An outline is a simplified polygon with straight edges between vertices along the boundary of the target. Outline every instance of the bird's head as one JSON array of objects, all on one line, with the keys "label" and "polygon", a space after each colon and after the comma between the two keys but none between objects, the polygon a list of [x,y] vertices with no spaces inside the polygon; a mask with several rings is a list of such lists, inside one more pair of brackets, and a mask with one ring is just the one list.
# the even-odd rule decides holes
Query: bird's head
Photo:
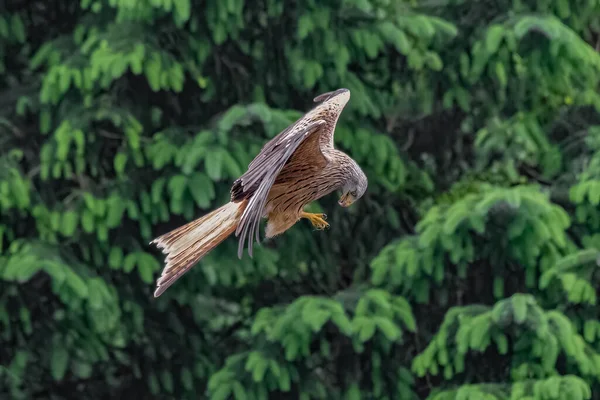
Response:
[{"label": "bird's head", "polygon": [[366,191],[368,184],[368,180],[366,176],[359,166],[353,160],[352,162],[347,176],[347,180],[342,188],[342,195],[337,203],[343,207],[348,207],[363,196]]}]

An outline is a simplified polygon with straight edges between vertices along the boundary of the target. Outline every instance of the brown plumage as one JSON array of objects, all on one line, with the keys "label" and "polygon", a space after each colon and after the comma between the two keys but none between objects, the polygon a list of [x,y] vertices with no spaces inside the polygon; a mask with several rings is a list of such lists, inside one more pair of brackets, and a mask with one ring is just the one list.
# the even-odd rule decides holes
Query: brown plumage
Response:
[{"label": "brown plumage", "polygon": [[234,232],[239,238],[238,257],[242,257],[246,239],[248,243],[248,253],[252,256],[254,239],[259,243],[259,223],[262,218],[267,217],[266,237],[271,238],[284,232],[302,218],[308,218],[314,226],[320,229],[327,227],[326,215],[306,213],[302,210],[307,204],[339,189],[343,192],[338,204],[347,207],[363,195],[367,187],[367,178],[355,161],[342,152],[333,148],[333,136],[338,119],[351,94],[348,89],[340,89],[319,96],[313,100],[319,104],[296,122],[268,142],[250,164],[247,171],[234,182],[231,191],[231,201],[217,210],[157,238],[153,242],[167,254],[165,267],[157,283],[155,297],[159,296],[180,277],[210,251]]}]

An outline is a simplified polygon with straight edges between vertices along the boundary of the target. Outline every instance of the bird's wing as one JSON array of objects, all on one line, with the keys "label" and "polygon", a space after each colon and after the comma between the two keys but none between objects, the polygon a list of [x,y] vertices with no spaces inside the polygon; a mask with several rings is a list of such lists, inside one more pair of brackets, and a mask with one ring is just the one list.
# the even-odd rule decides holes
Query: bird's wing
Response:
[{"label": "bird's wing", "polygon": [[[332,128],[324,131],[322,135],[321,141],[321,145],[326,148],[333,149],[334,144],[335,123]],[[338,89],[338,90],[325,93],[319,95],[313,99],[313,103],[322,103],[339,94],[344,91],[347,91],[347,89]],[[341,108],[336,111],[337,114],[341,113],[342,109]]]},{"label": "bird's wing", "polygon": [[254,233],[255,239],[259,243],[259,223],[263,215],[263,211],[271,188],[280,172],[286,163],[304,140],[312,134],[318,131],[325,123],[323,119],[313,120],[301,118],[266,144],[261,151],[250,164],[246,173],[239,178],[244,191],[252,189],[253,193],[243,214],[235,234],[239,237],[238,258],[242,256],[246,239],[248,239],[248,253],[252,256],[253,241],[252,237]]}]

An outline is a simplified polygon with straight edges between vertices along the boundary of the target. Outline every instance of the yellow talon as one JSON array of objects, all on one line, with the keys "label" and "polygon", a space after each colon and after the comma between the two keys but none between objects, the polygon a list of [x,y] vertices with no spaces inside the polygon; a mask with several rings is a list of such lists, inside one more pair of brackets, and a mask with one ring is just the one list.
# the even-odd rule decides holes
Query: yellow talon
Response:
[{"label": "yellow talon", "polygon": [[302,211],[301,218],[305,218],[309,220],[314,227],[319,230],[322,230],[329,227],[330,225],[325,221],[327,217],[326,214],[322,214],[312,213],[303,212]]}]

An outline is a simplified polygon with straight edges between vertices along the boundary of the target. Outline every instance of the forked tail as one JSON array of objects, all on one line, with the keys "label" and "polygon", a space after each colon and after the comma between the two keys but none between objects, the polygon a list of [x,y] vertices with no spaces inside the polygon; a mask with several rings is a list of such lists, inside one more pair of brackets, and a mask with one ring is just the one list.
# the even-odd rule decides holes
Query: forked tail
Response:
[{"label": "forked tail", "polygon": [[171,231],[153,240],[150,244],[155,244],[166,255],[165,266],[158,281],[154,296],[158,297],[180,277],[184,274],[204,256],[234,232],[248,202],[244,201],[239,203],[231,202],[204,216]]}]

